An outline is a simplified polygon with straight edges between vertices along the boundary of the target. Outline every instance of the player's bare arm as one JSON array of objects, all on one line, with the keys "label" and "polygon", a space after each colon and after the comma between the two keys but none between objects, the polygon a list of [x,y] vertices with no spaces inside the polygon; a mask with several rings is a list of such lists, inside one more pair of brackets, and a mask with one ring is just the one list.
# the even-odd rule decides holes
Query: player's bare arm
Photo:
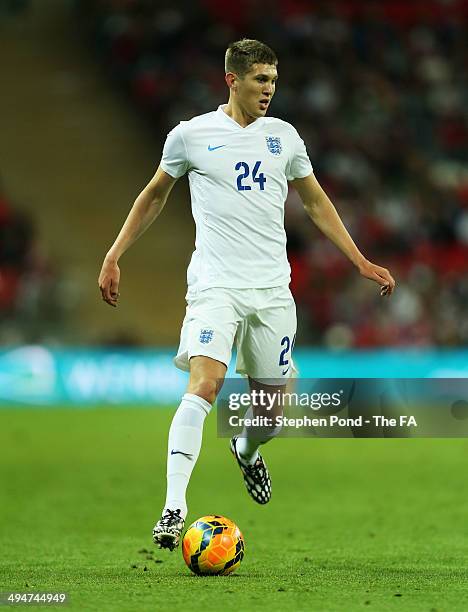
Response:
[{"label": "player's bare arm", "polygon": [[307,213],[312,220],[317,226],[350,260],[358,269],[361,275],[379,284],[381,288],[381,295],[391,295],[395,286],[395,281],[388,270],[367,260],[357,247],[338,214],[334,206],[313,174],[304,178],[296,179],[291,183],[299,193]]},{"label": "player's bare arm", "polygon": [[177,180],[158,167],[156,173],[134,202],[133,206],[114,243],[106,255],[101,270],[98,281],[103,300],[113,307],[117,306],[119,295],[120,271],[118,263],[121,256],[149,227],[162,211],[173,186]]}]

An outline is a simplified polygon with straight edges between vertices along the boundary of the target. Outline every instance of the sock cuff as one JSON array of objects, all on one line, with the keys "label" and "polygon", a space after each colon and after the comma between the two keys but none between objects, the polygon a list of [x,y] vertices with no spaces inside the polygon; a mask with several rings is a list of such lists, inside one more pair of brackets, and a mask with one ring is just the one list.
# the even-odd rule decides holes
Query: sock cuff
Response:
[{"label": "sock cuff", "polygon": [[183,401],[187,401],[194,404],[200,408],[208,415],[212,409],[212,405],[203,398],[194,394],[189,393],[185,393],[182,398]]}]

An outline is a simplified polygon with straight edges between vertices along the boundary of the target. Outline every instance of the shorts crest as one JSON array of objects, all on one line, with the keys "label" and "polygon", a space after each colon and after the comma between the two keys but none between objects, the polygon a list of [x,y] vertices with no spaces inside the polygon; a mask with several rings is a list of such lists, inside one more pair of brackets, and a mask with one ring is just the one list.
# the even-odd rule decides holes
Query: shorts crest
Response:
[{"label": "shorts crest", "polygon": [[214,334],[214,330],[210,329],[201,329],[199,339],[200,343],[205,344],[207,344],[211,342],[213,338]]},{"label": "shorts crest", "polygon": [[268,136],[266,136],[266,141],[267,147],[270,152],[272,154],[277,156],[281,154],[282,150],[282,146],[280,137]]}]

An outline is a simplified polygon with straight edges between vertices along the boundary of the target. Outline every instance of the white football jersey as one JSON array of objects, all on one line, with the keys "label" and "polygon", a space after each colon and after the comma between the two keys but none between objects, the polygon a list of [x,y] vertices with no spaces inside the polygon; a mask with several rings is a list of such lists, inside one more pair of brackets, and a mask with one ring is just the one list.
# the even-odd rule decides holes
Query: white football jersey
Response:
[{"label": "white football jersey", "polygon": [[277,118],[262,117],[243,128],[225,113],[223,104],[215,111],[183,121],[167,135],[160,167],[175,179],[188,173],[192,205],[192,211],[196,226],[195,248],[187,273],[188,295],[192,296],[205,289],[213,287],[240,288],[265,288],[286,285],[290,282],[290,268],[286,254],[286,235],[284,227],[284,205],[288,190],[287,181],[308,176],[313,170],[303,141],[293,126]]}]

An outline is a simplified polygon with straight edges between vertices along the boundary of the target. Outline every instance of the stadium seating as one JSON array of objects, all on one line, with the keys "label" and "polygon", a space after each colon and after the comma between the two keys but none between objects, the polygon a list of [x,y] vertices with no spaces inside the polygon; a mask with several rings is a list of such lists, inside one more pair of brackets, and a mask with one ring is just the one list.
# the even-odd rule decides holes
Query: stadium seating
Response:
[{"label": "stadium seating", "polygon": [[286,205],[289,253],[293,269],[293,290],[301,307],[302,340],[331,346],[458,345],[468,341],[468,323],[462,312],[468,296],[468,176],[464,167],[468,150],[466,91],[462,75],[468,56],[466,19],[468,2],[320,2],[312,12],[306,3],[284,2],[265,16],[257,3],[245,1],[234,10],[231,3],[203,2],[203,9],[157,8],[152,2],[122,1],[81,2],[81,11],[92,25],[96,46],[111,75],[127,89],[138,107],[145,109],[158,131],[166,132],[180,120],[215,107],[226,98],[222,73],[222,52],[229,41],[251,32],[271,45],[278,53],[280,81],[271,112],[293,122],[305,139],[317,176],[336,204],[357,243],[369,258],[392,269],[400,284],[393,299],[382,306],[373,287],[357,281],[348,263],[305,222],[294,193]]}]

